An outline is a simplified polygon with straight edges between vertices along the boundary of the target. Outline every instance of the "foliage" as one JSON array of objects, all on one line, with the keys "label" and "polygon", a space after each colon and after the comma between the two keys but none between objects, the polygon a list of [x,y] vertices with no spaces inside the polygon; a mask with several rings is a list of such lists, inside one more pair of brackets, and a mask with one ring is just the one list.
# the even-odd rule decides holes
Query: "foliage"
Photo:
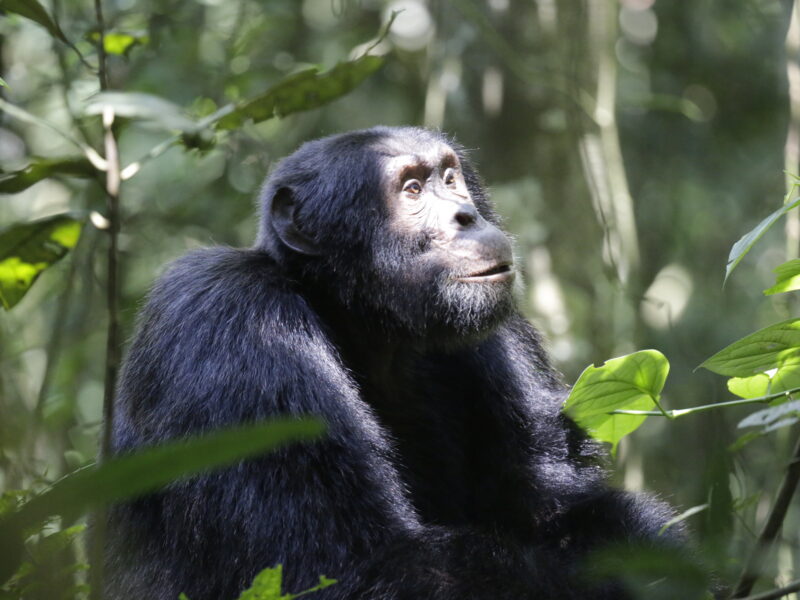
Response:
[{"label": "foliage", "polygon": [[[321,590],[337,583],[336,580],[320,576],[320,581],[318,585],[298,593],[293,593],[282,594],[282,565],[279,564],[273,568],[267,568],[260,572],[254,579],[251,587],[242,592],[238,600],[290,600]],[[181,594],[178,600],[190,600],[185,594]]]},{"label": "foliage", "polygon": [[[659,415],[670,419],[704,411],[756,403],[771,403],[768,408],[755,411],[739,422],[739,428],[760,427],[760,431],[744,434],[729,447],[734,452],[758,437],[800,422],[800,400],[793,398],[800,388],[800,319],[792,319],[763,328],[732,343],[703,362],[700,366],[729,378],[728,389],[742,399],[678,410],[664,410],[659,399],[669,370],[668,360],[656,350],[646,350],[607,361],[600,367],[589,366],[578,379],[561,409],[598,441],[611,443],[614,452],[621,438],[635,430],[649,415]],[[709,598],[707,577],[704,569],[679,556],[664,562],[653,548],[638,549],[627,547],[607,548],[595,554],[590,563],[596,573],[620,577],[631,592],[640,597],[655,598],[660,597]],[[791,210],[800,206],[800,201],[785,204],[738,241],[731,251],[725,279],[770,226]],[[774,291],[790,291],[795,288],[791,282],[800,261],[795,260],[778,267],[778,284]],[[750,568],[763,564],[763,548],[757,546],[742,573],[739,586],[749,577],[754,579],[762,574]],[[799,478],[793,474],[800,456],[795,455],[787,471],[781,491],[789,499],[793,494]],[[691,508],[666,523],[662,531],[696,514],[718,508],[711,502]],[[770,521],[782,522],[785,517],[788,499],[781,504],[776,503]],[[773,543],[775,533],[767,534],[767,524],[758,544]],[[670,582],[666,589],[659,589],[658,583],[665,580]],[[652,405],[658,407],[658,411],[647,410]],[[793,183],[790,195],[799,184]]]},{"label": "foliage", "polygon": [[76,219],[68,215],[59,215],[30,223],[16,224],[0,232],[0,302],[8,310],[18,303],[42,272],[60,259],[77,244],[82,224]]},{"label": "foliage", "polygon": [[598,441],[611,442],[613,452],[622,438],[640,426],[646,417],[641,415],[621,414],[612,412],[618,410],[646,410],[660,405],[660,395],[669,372],[669,362],[659,351],[646,350],[606,361],[601,367],[590,366],[580,375],[564,405],[564,412]]},{"label": "foliage", "polygon": [[[51,483],[45,480],[36,494],[30,489],[5,491],[0,506],[0,578],[2,598],[83,598],[89,590],[82,572],[88,567],[73,554],[83,546],[83,525],[72,525],[82,514],[106,504],[150,492],[175,480],[250,457],[292,441],[312,441],[324,431],[323,424],[312,418],[276,420],[178,441],[82,467]],[[2,99],[0,105],[7,116],[53,133],[81,151],[82,155],[54,157],[28,156],[25,167],[0,171],[0,193],[21,193],[50,178],[83,178],[102,185],[109,198],[107,217],[94,211],[90,222],[115,236],[119,227],[113,206],[119,193],[119,182],[137,176],[143,163],[158,157],[180,139],[187,153],[194,149],[209,150],[218,142],[211,128],[224,129],[229,137],[247,125],[320,107],[350,92],[381,67],[384,59],[363,53],[356,59],[341,62],[325,73],[313,68],[289,75],[259,94],[232,102],[198,120],[189,110],[163,97],[142,91],[108,90],[90,95],[75,115],[70,129],[78,128],[83,140],[67,129]],[[16,306],[43,272],[76,247],[84,221],[68,212],[28,222],[15,222],[0,232],[0,299],[7,310]],[[98,63],[98,81],[104,89],[109,56],[130,57],[135,48],[149,46],[152,36],[123,30],[106,31],[98,12],[97,28],[83,37],[95,45]],[[38,1],[2,0],[0,9],[34,21],[75,53],[82,66],[94,72],[79,47],[73,44],[56,21]],[[138,159],[125,166],[119,159],[118,134],[130,122],[140,122],[175,136],[154,144]],[[335,581],[321,577],[318,586],[297,594],[280,595],[281,566],[262,572],[241,598],[294,598],[332,585]],[[102,143],[88,131],[97,124],[99,118],[105,130]],[[33,428],[42,428],[42,406],[38,407]],[[119,258],[114,249],[109,257],[109,270]],[[109,285],[108,297],[113,300],[118,291]],[[116,361],[113,350],[109,350],[107,361]],[[9,446],[0,445],[0,460]]]},{"label": "foliage", "polygon": [[[756,361],[780,362],[779,369],[726,378],[692,369],[737,338],[797,317],[797,278],[796,193],[780,174],[796,168],[784,153],[791,97],[785,74],[793,56],[781,42],[789,28],[788,2],[747,0],[736,11],[721,0],[698,3],[640,2],[431,2],[383,0],[104,1],[105,24],[101,28],[90,0],[0,0],[0,40],[0,226],[5,233],[61,215],[83,222],[80,243],[66,249],[42,240],[40,250],[64,252],[62,261],[15,255],[26,272],[22,288],[13,268],[12,308],[0,314],[0,489],[32,497],[95,456],[101,415],[107,323],[107,248],[112,229],[119,230],[119,340],[130,335],[135,312],[159,268],[188,249],[211,243],[250,245],[254,235],[253,200],[263,176],[278,158],[314,136],[378,124],[424,124],[454,134],[478,163],[507,226],[517,238],[518,266],[528,284],[520,305],[542,328],[565,379],[574,381],[585,365],[640,348],[659,348],[670,360],[669,383],[652,398],[650,384],[626,389],[639,403],[592,416],[618,449],[615,472],[628,486],[642,480],[677,506],[708,507],[685,512],[704,551],[716,536],[714,564],[722,580],[731,580],[748,553],[784,463],[797,413],[792,390],[800,384],[789,354],[762,344]],[[800,573],[800,506],[793,502],[762,586]],[[108,210],[106,136],[111,133],[120,155],[120,218]],[[56,557],[63,568],[85,562],[85,539],[73,535],[72,557]],[[28,546],[70,524],[50,519],[25,539]],[[405,8],[389,35],[373,37],[395,8]],[[620,441],[617,423],[645,423]],[[100,48],[105,52],[106,91],[100,91]],[[761,221],[732,250],[733,234]],[[103,128],[103,107],[115,111],[114,125]],[[659,368],[640,374],[655,383]],[[719,290],[727,257],[725,294]],[[324,107],[304,101],[330,99]],[[788,190],[780,208],[771,204]],[[591,403],[573,410],[592,412]],[[79,570],[71,581],[86,581]]]}]

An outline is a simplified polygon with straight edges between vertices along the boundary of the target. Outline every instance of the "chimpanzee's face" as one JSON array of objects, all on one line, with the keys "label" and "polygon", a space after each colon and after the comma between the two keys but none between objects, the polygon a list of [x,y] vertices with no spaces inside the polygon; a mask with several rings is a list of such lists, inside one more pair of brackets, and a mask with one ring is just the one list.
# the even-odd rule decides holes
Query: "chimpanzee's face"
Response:
[{"label": "chimpanzee's face", "polygon": [[449,145],[431,135],[428,139],[399,135],[381,141],[374,150],[381,156],[384,200],[388,217],[384,235],[377,236],[374,273],[382,282],[380,288],[390,284],[397,292],[375,296],[379,302],[391,301],[387,307],[408,326],[426,336],[461,337],[484,333],[506,315],[511,305],[511,288],[515,276],[511,243],[507,235],[481,215],[466,181],[459,156]]},{"label": "chimpanzee's face", "polygon": [[376,128],[334,136],[306,144],[282,163],[267,185],[265,218],[260,245],[267,248],[286,270],[313,294],[336,302],[355,321],[374,331],[383,331],[427,344],[456,345],[474,341],[490,332],[512,309],[511,288],[515,276],[510,239],[497,225],[476,175],[462,153],[435,133],[415,128]]}]

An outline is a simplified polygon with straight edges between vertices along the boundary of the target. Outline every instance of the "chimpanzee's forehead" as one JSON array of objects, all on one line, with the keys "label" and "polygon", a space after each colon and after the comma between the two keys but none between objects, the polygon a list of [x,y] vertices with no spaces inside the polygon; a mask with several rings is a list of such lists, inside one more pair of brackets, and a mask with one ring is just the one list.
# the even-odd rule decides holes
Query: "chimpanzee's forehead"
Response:
[{"label": "chimpanzee's forehead", "polygon": [[456,153],[447,143],[431,135],[429,136],[394,136],[383,138],[372,147],[382,157],[387,166],[394,167],[406,164],[426,165],[433,168],[444,163],[457,163]]}]

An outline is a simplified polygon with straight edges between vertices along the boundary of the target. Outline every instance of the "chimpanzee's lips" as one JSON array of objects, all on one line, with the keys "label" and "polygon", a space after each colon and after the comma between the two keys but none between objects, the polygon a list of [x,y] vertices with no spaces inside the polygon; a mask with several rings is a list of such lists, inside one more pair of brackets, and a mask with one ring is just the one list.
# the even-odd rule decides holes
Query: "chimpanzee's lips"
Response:
[{"label": "chimpanzee's lips", "polygon": [[466,282],[501,282],[513,280],[515,273],[510,262],[501,262],[489,268],[456,278],[457,281]]}]

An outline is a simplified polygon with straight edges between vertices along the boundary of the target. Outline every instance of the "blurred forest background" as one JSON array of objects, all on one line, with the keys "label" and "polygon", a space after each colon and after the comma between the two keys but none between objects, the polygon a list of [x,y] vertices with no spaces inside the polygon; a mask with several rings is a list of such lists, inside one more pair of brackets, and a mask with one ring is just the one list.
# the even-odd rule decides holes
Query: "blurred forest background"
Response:
[{"label": "blurred forest background", "polygon": [[[384,65],[347,94],[323,107],[172,142],[177,128],[170,109],[156,105],[114,125],[123,167],[164,142],[163,151],[121,184],[119,232],[120,332],[123,341],[131,335],[137,309],[152,282],[170,261],[190,249],[213,244],[251,245],[255,232],[254,203],[262,180],[275,162],[309,138],[379,124],[412,124],[443,129],[469,148],[510,231],[516,236],[523,309],[544,333],[554,361],[571,384],[586,365],[643,348],[659,348],[672,362],[663,400],[670,409],[731,399],[723,378],[695,367],[729,343],[756,329],[797,315],[798,302],[790,293],[764,298],[762,290],[774,283],[773,267],[797,256],[800,227],[795,217],[780,223],[757,245],[722,289],[731,244],[783,203],[787,171],[798,173],[789,80],[800,50],[788,35],[794,5],[788,0],[619,0],[396,0],[104,0],[108,89],[152,94],[181,107],[185,116],[199,120],[226,104],[257,95],[287,76],[315,64],[324,70],[363,54],[394,10],[401,10],[388,33],[369,53],[385,57]],[[84,223],[78,246],[45,272],[20,302],[0,315],[0,491],[41,485],[95,459],[102,420],[107,328],[107,214],[105,184],[79,166],[50,168],[46,160],[83,155],[62,136],[7,109],[11,103],[103,153],[103,127],[91,99],[99,90],[96,68],[98,30],[93,4],[86,0],[50,0],[42,3],[74,49],[3,0],[0,9],[12,7],[0,20],[0,95],[0,169],[8,175],[35,163],[46,176],[30,187],[14,174],[0,196],[0,228],[68,212]],[[651,489],[682,509],[711,502],[713,507],[687,520],[724,578],[734,580],[773,501],[797,434],[797,426],[783,428],[734,451],[728,448],[742,433],[736,425],[750,411],[744,408],[698,414],[675,421],[652,418],[624,442],[615,460],[615,478],[630,489]],[[800,577],[800,502],[795,498],[761,587],[768,589]]]}]

